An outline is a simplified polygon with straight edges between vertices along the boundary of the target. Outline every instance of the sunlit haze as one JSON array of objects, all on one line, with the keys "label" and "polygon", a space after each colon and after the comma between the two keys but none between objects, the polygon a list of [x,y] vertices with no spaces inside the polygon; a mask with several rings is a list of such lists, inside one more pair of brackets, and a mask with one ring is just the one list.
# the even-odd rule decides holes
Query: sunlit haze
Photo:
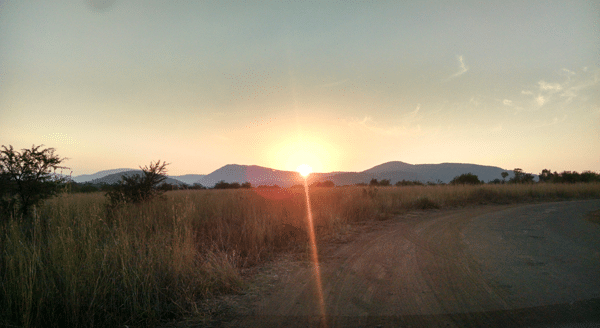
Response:
[{"label": "sunlit haze", "polygon": [[169,175],[207,174],[227,164],[257,165],[294,172],[303,163],[317,172],[360,171],[391,160],[417,164],[450,162],[489,165],[538,173],[545,168],[553,170],[600,171],[600,28],[600,1],[350,1],[336,2],[282,1],[240,2],[218,1],[79,1],[0,1],[0,143],[20,149],[43,144],[70,159],[63,163],[77,175],[118,168],[136,168],[160,159],[170,163]]},{"label": "sunlit haze", "polygon": [[303,177],[307,177],[311,172],[312,174],[312,169],[309,165],[303,164],[299,166],[298,166],[297,170]]}]

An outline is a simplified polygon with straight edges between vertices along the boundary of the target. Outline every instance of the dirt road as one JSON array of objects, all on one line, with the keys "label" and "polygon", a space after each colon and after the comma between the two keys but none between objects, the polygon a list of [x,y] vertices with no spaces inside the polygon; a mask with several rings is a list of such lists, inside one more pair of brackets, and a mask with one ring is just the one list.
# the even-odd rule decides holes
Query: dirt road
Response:
[{"label": "dirt road", "polygon": [[246,295],[229,298],[229,314],[213,325],[227,327],[512,327],[532,326],[581,327],[600,327],[600,225],[590,222],[585,216],[600,209],[600,200],[589,200],[528,205],[490,206],[463,209],[412,213],[365,227],[348,242],[339,244],[331,243],[320,245],[320,265],[324,303],[321,308],[316,288],[314,265],[309,261],[284,258],[265,267],[256,277]]}]

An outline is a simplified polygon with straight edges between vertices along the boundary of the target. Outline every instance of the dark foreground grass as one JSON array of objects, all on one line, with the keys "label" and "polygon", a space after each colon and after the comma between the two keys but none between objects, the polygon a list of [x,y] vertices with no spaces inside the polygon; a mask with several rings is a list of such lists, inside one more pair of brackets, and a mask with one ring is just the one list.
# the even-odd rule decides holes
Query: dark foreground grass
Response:
[{"label": "dark foreground grass", "polygon": [[[220,293],[234,292],[243,288],[240,269],[267,260],[274,254],[299,244],[306,245],[306,203],[302,189],[275,191],[233,190],[174,191],[151,203],[123,207],[108,216],[104,206],[105,199],[102,193],[62,195],[48,201],[34,212],[32,219],[4,219],[0,224],[0,326],[38,327],[61,326],[151,326],[167,320],[190,316],[204,316],[199,303]],[[354,222],[383,218],[417,209],[447,208],[479,204],[500,204],[592,198],[600,198],[600,184],[546,184],[512,185],[391,187],[372,189],[359,187],[317,188],[310,191],[313,214],[318,233],[322,235],[335,234]]]}]

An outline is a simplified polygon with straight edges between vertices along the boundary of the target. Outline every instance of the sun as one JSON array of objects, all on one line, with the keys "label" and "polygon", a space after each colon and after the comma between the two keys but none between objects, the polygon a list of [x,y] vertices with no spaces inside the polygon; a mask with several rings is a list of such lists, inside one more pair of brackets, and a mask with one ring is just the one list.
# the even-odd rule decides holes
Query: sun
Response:
[{"label": "sun", "polygon": [[299,166],[298,165],[297,170],[303,177],[307,177],[311,172],[312,174],[312,169],[309,165],[305,164],[303,164]]}]

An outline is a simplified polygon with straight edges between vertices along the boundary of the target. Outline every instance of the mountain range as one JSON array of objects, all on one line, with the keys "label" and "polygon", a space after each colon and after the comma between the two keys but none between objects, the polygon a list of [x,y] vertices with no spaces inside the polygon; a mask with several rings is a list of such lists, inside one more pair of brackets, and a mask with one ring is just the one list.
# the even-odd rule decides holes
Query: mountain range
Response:
[{"label": "mountain range", "polygon": [[[496,179],[501,179],[501,172],[509,172],[508,178],[514,176],[513,171],[498,167],[473,164],[452,163],[430,164],[410,164],[398,161],[391,161],[360,172],[346,172],[312,173],[307,179],[308,183],[330,180],[339,186],[344,185],[353,185],[359,183],[368,183],[373,179],[381,180],[386,179],[392,184],[402,180],[426,182],[440,182],[449,183],[454,177],[467,173],[471,173],[477,175],[479,179],[486,182]],[[239,182],[237,183],[250,182],[253,186],[264,185],[275,185],[286,187],[303,183],[303,178],[296,171],[284,171],[253,165],[246,165],[228,164],[207,175],[192,174],[177,176],[169,176],[165,182],[178,185],[198,183],[207,187],[211,187],[221,180],[228,183]],[[102,171],[89,175],[81,175],[73,177],[74,182],[90,182],[94,184],[106,183],[111,184],[119,181],[122,175],[141,174],[141,170],[129,169],[118,169]]]},{"label": "mountain range", "polygon": [[[81,183],[89,182],[93,184],[100,184],[104,183],[109,184],[115,183],[119,181],[123,175],[128,176],[135,174],[140,174],[143,172],[139,169],[125,168],[121,168],[119,169],[106,170],[91,174],[79,175],[71,178],[74,182]],[[168,176],[168,178],[165,182],[172,184],[181,185],[185,184],[192,185],[206,175],[194,174],[186,174],[188,175],[174,176]]]}]

